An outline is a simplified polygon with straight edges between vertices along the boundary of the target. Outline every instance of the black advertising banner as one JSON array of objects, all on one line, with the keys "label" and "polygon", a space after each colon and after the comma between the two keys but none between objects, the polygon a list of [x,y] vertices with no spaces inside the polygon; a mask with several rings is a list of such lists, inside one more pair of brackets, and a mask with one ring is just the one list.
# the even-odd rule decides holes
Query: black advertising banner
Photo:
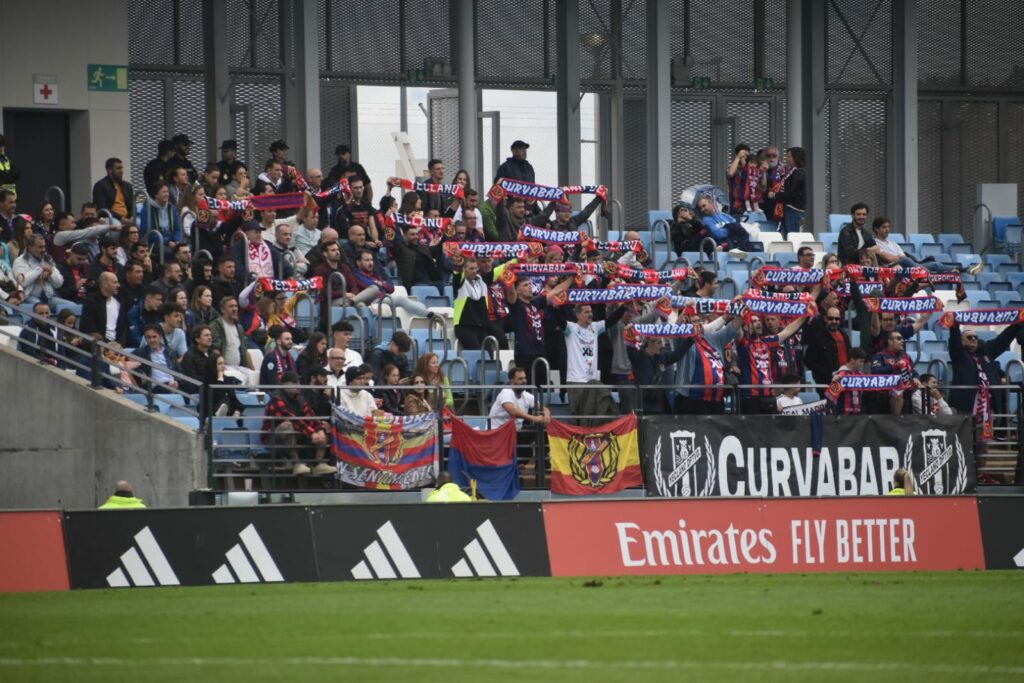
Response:
[{"label": "black advertising banner", "polygon": [[330,506],[311,508],[319,577],[327,581],[343,580],[533,576],[551,576],[541,504],[466,503],[460,504]]},{"label": "black advertising banner", "polygon": [[65,531],[72,588],[93,588],[317,581],[316,566],[307,507],[284,506],[253,508],[213,508],[69,512],[65,514]]},{"label": "black advertising banner", "polygon": [[986,568],[991,569],[1024,569],[1024,502],[1024,496],[978,496],[979,513]]},{"label": "black advertising banner", "polygon": [[645,486],[649,496],[674,497],[742,496],[763,497],[880,495],[892,488],[893,472],[902,467],[911,471],[919,494],[950,495],[974,492],[975,484],[972,423],[967,416],[847,416],[654,416],[641,420],[641,450],[645,457]]}]

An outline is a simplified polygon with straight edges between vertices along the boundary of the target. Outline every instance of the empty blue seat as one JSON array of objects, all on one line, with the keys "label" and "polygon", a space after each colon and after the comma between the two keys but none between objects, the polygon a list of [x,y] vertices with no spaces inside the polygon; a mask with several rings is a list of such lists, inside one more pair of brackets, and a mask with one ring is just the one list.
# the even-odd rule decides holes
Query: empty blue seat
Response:
[{"label": "empty blue seat", "polygon": [[1020,291],[1024,286],[1024,272],[1006,273],[1006,279],[1011,286],[1011,290]]},{"label": "empty blue seat", "polygon": [[999,303],[1002,308],[1019,307],[1023,299],[1021,295],[1018,291],[998,291],[993,294],[994,297]]},{"label": "empty blue seat", "polygon": [[422,302],[429,296],[437,296],[441,294],[435,286],[431,285],[414,285],[411,290],[410,294]]},{"label": "empty blue seat", "polygon": [[817,235],[821,241],[827,244],[829,242],[837,242],[839,233],[837,232],[822,232]]},{"label": "empty blue seat", "polygon": [[999,308],[1000,306],[998,301],[987,297],[991,296],[985,291],[985,298],[979,301],[976,307],[979,308]]},{"label": "empty blue seat", "polygon": [[1005,282],[1006,280],[1005,276],[998,273],[982,272],[977,275],[978,282],[982,285],[982,287],[987,289],[990,284]]},{"label": "empty blue seat", "polygon": [[931,256],[937,259],[947,253],[942,245],[933,243],[922,243],[918,248],[917,252],[919,257],[923,258]]},{"label": "empty blue seat", "polygon": [[915,251],[919,251],[922,245],[929,244],[935,244],[935,237],[929,233],[915,233],[909,235],[909,240],[915,247]]},{"label": "empty blue seat", "polygon": [[1005,275],[1024,272],[1021,265],[1017,263],[1004,263],[998,265],[995,271]]},{"label": "empty blue seat", "polygon": [[966,268],[981,262],[981,257],[976,254],[962,254],[955,257],[958,264],[963,267]]},{"label": "empty blue seat", "polygon": [[965,243],[963,237],[958,233],[944,233],[937,236],[937,241],[948,251],[951,246]]},{"label": "empty blue seat", "polygon": [[608,230],[608,241],[621,241],[622,237],[623,231],[619,230]]},{"label": "empty blue seat", "polygon": [[987,263],[996,271],[999,265],[1011,263],[1012,261],[1011,257],[1006,254],[993,253],[991,254],[987,254],[984,258]]},{"label": "empty blue seat", "polygon": [[900,232],[890,232],[888,239],[900,243],[907,242],[906,238],[904,234]]},{"label": "empty blue seat", "polygon": [[961,255],[974,255],[974,247],[969,244],[953,244],[947,248],[949,255],[953,257],[954,259]]}]

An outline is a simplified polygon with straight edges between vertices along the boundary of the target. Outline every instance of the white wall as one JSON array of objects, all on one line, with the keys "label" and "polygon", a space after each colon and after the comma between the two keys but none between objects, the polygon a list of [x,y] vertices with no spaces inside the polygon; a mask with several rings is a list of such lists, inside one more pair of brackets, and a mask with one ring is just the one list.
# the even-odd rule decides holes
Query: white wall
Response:
[{"label": "white wall", "polygon": [[[130,157],[129,93],[90,92],[87,87],[87,64],[128,65],[127,0],[0,0],[0,109],[9,108],[70,111],[71,207],[75,209],[90,198],[93,183],[104,174],[104,162],[109,156],[120,157],[128,166]],[[33,74],[55,74],[59,88],[59,103],[56,107],[33,104]]]}]

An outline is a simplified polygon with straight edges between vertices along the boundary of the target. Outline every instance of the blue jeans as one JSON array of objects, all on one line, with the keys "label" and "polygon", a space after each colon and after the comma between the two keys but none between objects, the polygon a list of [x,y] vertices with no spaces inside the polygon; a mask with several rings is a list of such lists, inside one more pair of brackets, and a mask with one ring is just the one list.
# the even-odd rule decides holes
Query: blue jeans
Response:
[{"label": "blue jeans", "polygon": [[917,261],[910,257],[906,256],[897,261],[900,266],[909,268],[918,266],[926,268],[931,273],[948,273],[956,271],[956,267],[951,265],[939,263],[934,261],[922,262]]},{"label": "blue jeans", "polygon": [[786,205],[784,212],[784,216],[780,226],[783,237],[788,237],[789,233],[801,231],[804,215],[804,211],[798,210]]}]

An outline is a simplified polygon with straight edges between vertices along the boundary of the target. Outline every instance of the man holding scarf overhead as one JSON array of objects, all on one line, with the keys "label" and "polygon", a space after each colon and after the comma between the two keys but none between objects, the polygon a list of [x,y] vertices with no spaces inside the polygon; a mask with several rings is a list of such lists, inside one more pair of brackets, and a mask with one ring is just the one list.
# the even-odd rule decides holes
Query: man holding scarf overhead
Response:
[{"label": "man holding scarf overhead", "polygon": [[985,444],[992,439],[992,402],[991,385],[999,383],[998,363],[994,360],[1007,350],[1015,339],[1020,343],[1024,343],[1024,323],[1019,322],[1008,326],[993,340],[982,342],[973,329],[962,330],[955,318],[950,328],[949,349],[953,370],[952,385],[957,386],[970,386],[978,389],[956,388],[950,390],[949,405],[960,413],[973,415],[976,429],[976,452],[985,452]]},{"label": "man holding scarf overhead", "polygon": [[680,347],[683,351],[683,358],[677,363],[676,386],[697,385],[682,390],[676,395],[675,414],[724,414],[725,375],[724,360],[724,346],[736,339],[741,329],[742,318],[729,312],[704,327],[702,335],[680,340]]}]

